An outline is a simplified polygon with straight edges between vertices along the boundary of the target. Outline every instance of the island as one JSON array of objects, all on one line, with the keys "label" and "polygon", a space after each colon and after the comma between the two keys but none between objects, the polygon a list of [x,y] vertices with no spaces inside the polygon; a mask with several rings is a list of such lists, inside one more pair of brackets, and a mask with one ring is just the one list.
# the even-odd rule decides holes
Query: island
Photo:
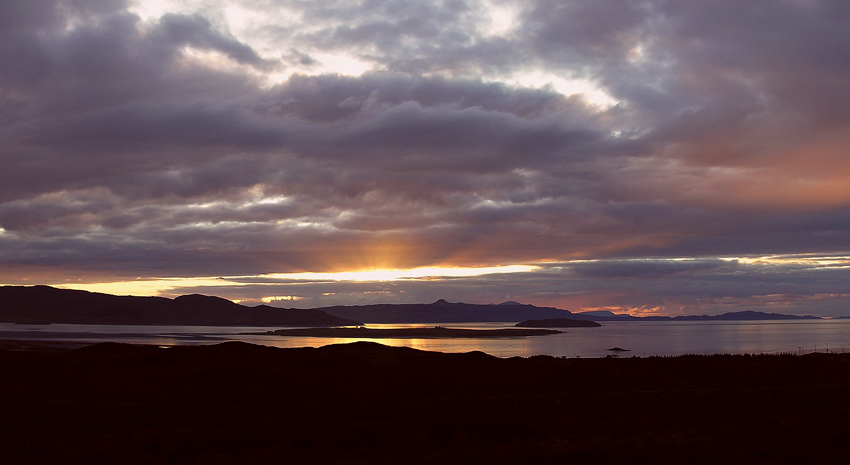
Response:
[{"label": "island", "polygon": [[516,324],[515,327],[538,328],[559,328],[582,327],[600,327],[602,324],[588,320],[579,320],[567,318],[551,318],[553,319],[531,320],[527,320]]},{"label": "island", "polygon": [[300,337],[342,338],[353,338],[376,339],[388,338],[399,339],[429,339],[452,338],[510,338],[549,335],[563,333],[557,330],[503,328],[501,329],[469,329],[449,328],[438,326],[431,328],[400,328],[380,329],[361,327],[307,328],[283,329],[257,333],[245,333],[253,335],[270,335]]},{"label": "island", "polygon": [[498,304],[473,304],[461,302],[448,302],[442,298],[434,302],[426,304],[381,304],[321,307],[316,309],[331,315],[361,321],[366,324],[441,324],[471,322],[517,322],[531,319],[570,318],[574,315],[571,311],[548,307],[539,307],[511,301]]}]

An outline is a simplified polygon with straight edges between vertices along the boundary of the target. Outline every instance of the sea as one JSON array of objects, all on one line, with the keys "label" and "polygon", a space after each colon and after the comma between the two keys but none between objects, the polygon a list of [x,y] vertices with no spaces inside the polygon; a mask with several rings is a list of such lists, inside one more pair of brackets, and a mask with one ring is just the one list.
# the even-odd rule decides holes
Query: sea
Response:
[{"label": "sea", "polygon": [[[802,354],[816,352],[850,352],[850,319],[825,319],[821,320],[733,321],[654,321],[606,322],[599,328],[565,328],[561,334],[515,338],[489,339],[372,339],[297,337],[256,334],[276,329],[266,327],[90,325],[58,324],[43,325],[0,323],[0,340],[9,341],[53,343],[77,346],[103,342],[119,342],[162,346],[212,344],[228,341],[239,341],[275,347],[315,347],[366,340],[392,346],[404,346],[424,350],[456,353],[478,351],[504,358],[543,355],[572,358],[672,356],[690,354]],[[448,323],[439,325],[450,328],[493,329],[514,327],[512,323]],[[369,324],[368,328],[431,327],[435,325],[403,325]]]},{"label": "sea", "polygon": [[[153,326],[53,324],[43,325],[0,323],[0,340],[84,345],[102,342],[121,342],[135,344],[150,344],[162,346],[212,344],[228,341],[240,341],[276,347],[316,347],[366,340],[392,346],[402,346],[441,352],[465,352],[480,351],[501,358],[546,355],[557,357],[627,357],[670,356],[690,354],[801,354],[815,352],[850,352],[850,319],[827,319],[823,320],[733,321],[646,321],[606,322],[598,328],[564,328],[562,334],[502,339],[371,339],[296,337],[256,334],[276,329],[267,327],[231,326]],[[448,323],[439,325],[450,328],[493,329],[514,327],[512,323]],[[369,324],[369,328],[397,328],[430,327],[435,325],[401,325]]]}]

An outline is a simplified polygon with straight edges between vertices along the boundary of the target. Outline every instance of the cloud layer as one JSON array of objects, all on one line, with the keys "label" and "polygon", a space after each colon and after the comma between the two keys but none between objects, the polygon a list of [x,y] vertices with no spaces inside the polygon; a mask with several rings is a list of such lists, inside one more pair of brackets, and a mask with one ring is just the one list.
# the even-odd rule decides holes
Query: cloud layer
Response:
[{"label": "cloud layer", "polygon": [[[850,230],[850,5],[841,1],[712,2],[694,1],[323,1],[270,0],[165,2],[162,11],[116,0],[8,0],[0,9],[0,283],[119,281],[137,277],[257,276],[273,273],[434,266],[541,265],[539,271],[511,277],[470,278],[393,284],[350,283],[331,290],[309,285],[227,287],[233,299],[298,294],[315,303],[383,298],[395,301],[442,297],[484,302],[519,296],[530,302],[564,306],[641,308],[680,313],[758,304],[766,299],[805,312],[846,305],[847,268],[815,260],[776,261],[778,256],[848,256]],[[765,257],[763,263],[734,261],[738,257]],[[806,263],[804,272],[787,263]]]}]

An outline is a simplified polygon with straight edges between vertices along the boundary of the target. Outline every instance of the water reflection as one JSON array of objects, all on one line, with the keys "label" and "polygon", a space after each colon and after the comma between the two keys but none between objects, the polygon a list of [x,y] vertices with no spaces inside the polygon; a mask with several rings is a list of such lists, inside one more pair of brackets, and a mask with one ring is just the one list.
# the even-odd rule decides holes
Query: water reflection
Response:
[{"label": "water reflection", "polygon": [[[278,347],[313,347],[367,340],[393,346],[403,346],[426,350],[448,352],[480,351],[501,357],[544,355],[571,357],[600,357],[611,354],[608,349],[615,347],[629,349],[618,356],[637,356],[728,353],[797,353],[829,350],[833,352],[850,351],[850,320],[808,320],[802,321],[730,322],[611,322],[597,328],[570,328],[557,335],[501,339],[396,339],[288,337],[261,334],[253,335],[243,333],[268,331],[273,328],[257,327],[71,325],[64,324],[44,325],[24,325],[0,323],[0,339],[9,340],[67,341],[91,343],[109,341],[163,345],[207,344],[233,340]],[[451,328],[494,329],[512,327],[512,323],[441,324]],[[376,325],[369,328],[433,327],[434,325]]]}]

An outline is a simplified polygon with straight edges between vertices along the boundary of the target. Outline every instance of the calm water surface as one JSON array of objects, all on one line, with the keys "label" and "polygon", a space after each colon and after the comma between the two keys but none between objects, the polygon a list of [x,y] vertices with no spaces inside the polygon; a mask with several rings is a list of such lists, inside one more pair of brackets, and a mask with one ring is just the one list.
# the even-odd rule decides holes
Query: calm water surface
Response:
[{"label": "calm water surface", "polygon": [[[597,328],[567,328],[563,334],[512,339],[371,339],[382,344],[446,352],[482,351],[500,357],[543,355],[574,357],[600,357],[613,353],[607,350],[614,347],[629,349],[619,356],[638,356],[729,353],[807,353],[815,351],[850,352],[850,320],[807,320],[797,321],[721,322],[608,322]],[[0,323],[0,339],[90,343],[109,341],[164,345],[207,344],[235,340],[277,347],[312,347],[370,339],[288,337],[240,334],[248,332],[263,332],[274,328],[258,327],[81,325],[56,324],[50,325],[27,325]],[[513,327],[513,323],[471,323],[467,324],[442,324],[447,327],[487,329]],[[375,325],[369,328],[429,327],[434,325]]]}]

